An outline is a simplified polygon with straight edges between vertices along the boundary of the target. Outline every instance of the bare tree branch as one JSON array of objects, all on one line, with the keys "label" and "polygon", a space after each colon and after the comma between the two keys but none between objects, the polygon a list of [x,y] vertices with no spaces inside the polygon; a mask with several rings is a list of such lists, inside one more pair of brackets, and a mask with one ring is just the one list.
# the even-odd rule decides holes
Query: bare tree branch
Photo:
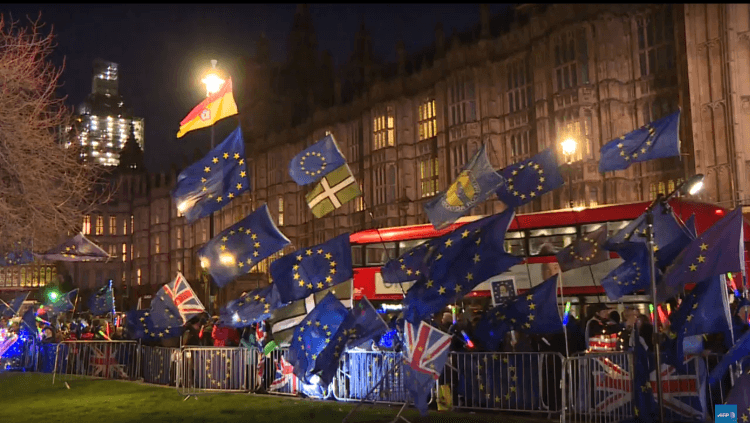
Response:
[{"label": "bare tree branch", "polygon": [[79,147],[74,143],[64,144],[60,138],[71,121],[71,114],[64,104],[64,98],[58,98],[55,93],[62,71],[47,60],[54,46],[52,33],[44,34],[39,31],[43,26],[38,18],[24,27],[0,17],[0,253],[13,249],[19,243],[33,246],[38,252],[59,242],[60,237],[80,227],[83,215],[107,200],[111,191],[102,178],[102,169],[92,165],[81,163]]}]

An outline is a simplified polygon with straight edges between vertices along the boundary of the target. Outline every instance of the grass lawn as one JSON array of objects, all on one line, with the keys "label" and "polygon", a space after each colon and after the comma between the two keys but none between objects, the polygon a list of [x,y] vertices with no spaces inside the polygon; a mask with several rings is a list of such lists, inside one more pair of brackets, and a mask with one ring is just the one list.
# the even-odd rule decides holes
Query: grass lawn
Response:
[{"label": "grass lawn", "polygon": [[[53,386],[51,374],[19,373],[0,373],[0,422],[72,422],[77,423],[160,422],[258,422],[281,423],[312,422],[329,423],[340,422],[354,405],[340,402],[304,400],[290,398],[247,394],[211,394],[185,400],[175,389],[121,381],[89,380],[76,380],[69,382],[71,389],[67,389],[64,384],[58,381]],[[546,415],[532,418],[496,412],[474,414],[466,412],[442,413],[431,411],[428,417],[422,419],[414,408],[405,411],[405,416],[413,422],[456,423],[493,422],[514,423],[534,423],[542,421]],[[397,412],[398,407],[374,406],[362,406],[352,421],[378,423],[391,421]]]}]

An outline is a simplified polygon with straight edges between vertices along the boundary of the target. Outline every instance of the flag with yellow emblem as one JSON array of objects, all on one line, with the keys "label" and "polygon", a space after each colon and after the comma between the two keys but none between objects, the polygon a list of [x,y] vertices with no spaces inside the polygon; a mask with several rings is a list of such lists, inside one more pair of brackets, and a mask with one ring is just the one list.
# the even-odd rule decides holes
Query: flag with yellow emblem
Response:
[{"label": "flag with yellow emblem", "polygon": [[250,187],[245,160],[244,142],[241,129],[237,127],[223,142],[213,149],[204,157],[184,170],[178,175],[176,185],[171,194],[178,211],[185,216],[188,224],[192,223],[217,211],[246,191],[250,191]]},{"label": "flag with yellow emblem", "polygon": [[731,212],[691,242],[677,257],[672,264],[666,271],[657,287],[657,302],[663,302],[679,293],[682,288],[688,283],[697,283],[728,272],[745,272],[744,257],[743,218],[741,207]]},{"label": "flag with yellow emblem", "polygon": [[519,207],[564,184],[564,180],[560,172],[554,151],[550,147],[532,157],[510,165],[499,172],[507,182],[497,190],[497,198],[510,207]]},{"label": "flag with yellow emblem", "polygon": [[34,254],[38,258],[49,261],[64,261],[73,262],[102,261],[110,258],[109,254],[100,247],[89,240],[81,233],[42,254]]},{"label": "flag with yellow emblem", "polygon": [[452,184],[446,191],[439,194],[433,199],[423,205],[428,218],[435,228],[440,229],[448,226],[467,213],[475,206],[486,199],[504,183],[504,179],[493,168],[486,154],[484,144],[464,167]]},{"label": "flag with yellow emblem", "polygon": [[239,276],[247,273],[260,261],[283,248],[290,243],[289,239],[276,227],[265,204],[246,217],[223,231],[198,250],[198,254],[202,267],[208,270],[217,286],[223,287]]},{"label": "flag with yellow emblem", "polygon": [[238,113],[237,106],[234,99],[232,89],[232,81],[230,77],[216,93],[212,94],[205,99],[190,112],[181,122],[177,138],[180,138],[190,131],[208,127],[220,120]]}]

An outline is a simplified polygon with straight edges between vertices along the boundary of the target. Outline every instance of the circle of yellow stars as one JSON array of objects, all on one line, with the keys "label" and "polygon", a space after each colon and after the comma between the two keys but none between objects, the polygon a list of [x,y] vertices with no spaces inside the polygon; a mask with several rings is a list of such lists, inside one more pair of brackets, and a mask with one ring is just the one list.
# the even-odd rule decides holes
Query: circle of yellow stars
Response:
[{"label": "circle of yellow stars", "polygon": [[[271,313],[270,306],[265,297],[258,294],[247,293],[241,296],[235,305],[237,309],[243,308],[242,307],[247,304],[256,303],[263,304],[264,308],[264,314]],[[240,322],[244,324],[248,324],[248,320],[244,319],[240,319]],[[234,311],[238,313],[238,310]]]},{"label": "circle of yellow stars", "polygon": [[[530,161],[525,164],[521,164],[515,169],[511,170],[511,176],[506,179],[507,183],[508,189],[512,194],[513,196],[518,197],[522,200],[526,200],[527,194],[529,198],[534,198],[542,194],[544,187],[544,183],[546,179],[544,175],[544,170],[540,164]],[[539,183],[536,187],[536,190],[532,189],[528,194],[518,192],[514,187],[514,178],[526,168],[534,170],[531,172],[536,172],[539,179]]]},{"label": "circle of yellow stars", "polygon": [[[326,159],[321,153],[317,152],[306,152],[301,158],[299,163],[300,167],[305,173],[306,175],[311,176],[317,175],[321,174],[323,170],[325,170],[327,163]],[[306,170],[305,163],[308,157],[317,157],[321,162],[319,166],[318,170]]]},{"label": "circle of yellow stars", "polygon": [[[632,154],[627,153],[624,149],[625,145],[621,142],[617,143],[617,147],[619,151],[619,155],[627,162],[631,160],[635,160],[638,159],[639,155],[643,155],[648,152],[648,151],[653,144],[656,133],[655,129],[648,124],[647,124],[640,129],[644,129],[648,130],[648,137],[645,142],[641,147],[634,150]],[[620,137],[621,141],[627,139],[624,135]]]},{"label": "circle of yellow stars", "polygon": [[[228,356],[226,351],[207,351],[205,362],[206,364],[205,370],[208,384],[210,384],[210,388],[221,389],[232,389],[233,384],[231,380],[232,370],[232,357]],[[224,373],[224,380],[219,380],[214,378],[214,372],[218,377],[220,373]],[[223,368],[224,372],[217,371]],[[236,355],[233,351],[231,354]],[[212,367],[216,372],[212,371]],[[235,356],[234,359],[239,358]]]},{"label": "circle of yellow stars", "polygon": [[632,265],[636,273],[635,277],[632,281],[622,280],[617,277],[619,276],[613,276],[613,280],[620,286],[626,286],[631,285],[635,286],[640,279],[642,274],[641,269],[637,262],[633,261]]},{"label": "circle of yellow stars", "polygon": [[[225,166],[229,166],[232,164],[225,164],[225,160],[237,160],[237,163],[240,167],[240,178],[246,178],[246,170],[244,158],[241,157],[240,154],[235,152],[231,156],[228,152],[224,152],[221,156],[223,160],[220,165],[214,168],[220,170]],[[245,188],[242,182],[238,182],[236,185],[227,189],[223,189],[222,192],[228,191],[227,197],[226,199],[221,195],[215,197],[216,203],[228,202],[240,193]],[[205,176],[201,178],[202,187],[200,192],[207,192],[208,190],[205,184],[206,184],[208,180]],[[217,157],[213,157],[211,160],[211,164],[218,165],[221,160]],[[204,173],[210,174],[212,170],[211,166],[204,166]],[[209,199],[214,199],[214,193],[208,193],[207,195]]]},{"label": "circle of yellow stars", "polygon": [[241,272],[245,267],[248,272],[254,266],[255,262],[260,255],[259,249],[261,245],[257,234],[253,233],[251,229],[240,226],[239,228],[230,230],[221,237],[221,244],[219,245],[219,249],[222,253],[227,250],[226,244],[232,236],[238,235],[250,236],[253,250],[247,258],[243,260],[238,259],[236,265]]},{"label": "circle of yellow stars", "polygon": [[[296,257],[297,263],[294,264],[292,268],[293,272],[293,280],[298,283],[298,287],[305,287],[306,289],[311,291],[315,289],[320,290],[334,285],[333,278],[337,271],[336,268],[337,264],[330,252],[326,252],[321,248],[311,248],[299,253]],[[304,278],[306,277],[305,272],[300,272],[300,267],[304,259],[309,257],[314,258],[319,256],[328,261],[329,268],[328,273],[325,277],[316,281],[311,279],[307,280]]]},{"label": "circle of yellow stars", "polygon": [[[444,295],[452,290],[454,295],[458,297],[465,295],[462,291],[464,288],[461,283],[456,283],[454,287],[450,288],[444,284],[437,285],[437,291],[439,295]],[[471,237],[475,238],[474,243],[478,247],[481,243],[481,229],[476,229],[473,233],[466,228],[460,235],[459,240]],[[454,246],[454,240],[451,238],[447,238],[444,242],[440,253],[439,251],[433,260],[438,261],[443,258],[442,252],[446,252],[450,248]],[[467,271],[461,280],[466,284],[470,285],[477,283],[473,272]],[[479,253],[475,253],[472,259],[473,264],[469,264],[469,266],[478,264],[482,259]],[[428,278],[424,288],[431,289],[435,283],[433,279]],[[454,278],[450,278],[450,280],[455,280]]]},{"label": "circle of yellow stars", "polygon": [[584,257],[577,253],[576,248],[570,250],[570,255],[576,260],[582,262],[589,262],[597,255],[599,250],[599,246],[596,240],[592,238],[589,238],[589,233],[581,238],[581,242],[586,243],[591,243],[592,247],[590,254]]},{"label": "circle of yellow stars", "polygon": [[693,272],[697,270],[698,265],[705,262],[706,258],[702,253],[702,252],[707,250],[709,245],[705,243],[705,242],[700,245],[700,249],[701,253],[699,253],[698,257],[697,255],[696,262],[692,262],[689,267],[689,271]]},{"label": "circle of yellow stars", "polygon": [[[157,332],[153,332],[149,330],[147,325],[145,321],[146,321],[146,317],[150,315],[150,312],[145,312],[142,317],[139,318],[143,329],[144,334],[148,336],[153,339],[158,337],[159,338],[164,338],[164,336],[170,334],[169,328],[164,328],[163,331]],[[172,313],[168,311],[168,317],[173,318],[175,317]]]},{"label": "circle of yellow stars", "polygon": [[[521,327],[525,329],[530,329],[535,317],[536,305],[533,301],[533,294],[527,294],[525,297],[527,304],[529,314],[525,316],[525,321],[519,322],[514,316],[507,320],[513,325],[511,326],[516,327],[518,323],[522,323]],[[510,306],[506,305],[502,308],[512,310],[516,309],[512,304],[517,302],[524,297],[523,295],[512,297],[509,301],[511,305]],[[500,310],[494,312],[493,318],[497,324],[507,318]]]}]

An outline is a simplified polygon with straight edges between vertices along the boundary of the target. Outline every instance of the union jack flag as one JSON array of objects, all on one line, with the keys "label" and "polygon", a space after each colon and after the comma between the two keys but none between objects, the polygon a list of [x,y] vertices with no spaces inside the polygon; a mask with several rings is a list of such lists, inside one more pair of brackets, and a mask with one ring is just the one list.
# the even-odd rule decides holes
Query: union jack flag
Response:
[{"label": "union jack flag", "polygon": [[14,345],[18,338],[18,336],[14,333],[10,333],[7,337],[0,341],[0,357],[13,345]]},{"label": "union jack flag", "polygon": [[163,286],[164,293],[169,297],[177,308],[184,324],[194,316],[203,313],[205,309],[185,278],[179,271],[174,281]]},{"label": "union jack flag", "polygon": [[297,394],[297,378],[294,374],[294,367],[281,355],[276,363],[276,379],[271,384],[268,391],[278,391],[286,388],[293,394]]},{"label": "union jack flag", "polygon": [[124,368],[124,365],[119,363],[117,356],[117,352],[109,345],[105,345],[100,348],[93,346],[91,348],[92,353],[90,361],[91,376],[100,377],[107,379],[113,378],[116,379],[130,379]]},{"label": "union jack flag", "polygon": [[[667,364],[662,364],[661,371],[663,402],[666,411],[679,420],[701,418],[705,413],[705,400],[703,396],[702,380],[705,379],[698,359],[690,360],[694,364],[688,368],[693,371],[688,374],[680,374],[674,367]],[[632,374],[625,368],[607,358],[598,358],[594,361],[599,369],[594,371],[595,394],[594,411],[598,413],[606,413],[620,410],[631,403],[632,399],[633,379]],[[656,370],[650,372],[650,379],[647,385],[635,387],[640,390],[651,391],[655,398],[657,394]]]},{"label": "union jack flag", "polygon": [[261,321],[256,324],[255,335],[258,351],[256,370],[256,389],[258,389],[262,386],[265,369],[266,358],[263,352],[267,334],[265,327],[265,322]]},{"label": "union jack flag", "polygon": [[407,323],[405,326],[405,341],[407,349],[407,364],[414,370],[421,373],[430,374],[436,379],[440,376],[446,360],[451,340],[451,336],[421,321],[416,332],[413,324]]}]

